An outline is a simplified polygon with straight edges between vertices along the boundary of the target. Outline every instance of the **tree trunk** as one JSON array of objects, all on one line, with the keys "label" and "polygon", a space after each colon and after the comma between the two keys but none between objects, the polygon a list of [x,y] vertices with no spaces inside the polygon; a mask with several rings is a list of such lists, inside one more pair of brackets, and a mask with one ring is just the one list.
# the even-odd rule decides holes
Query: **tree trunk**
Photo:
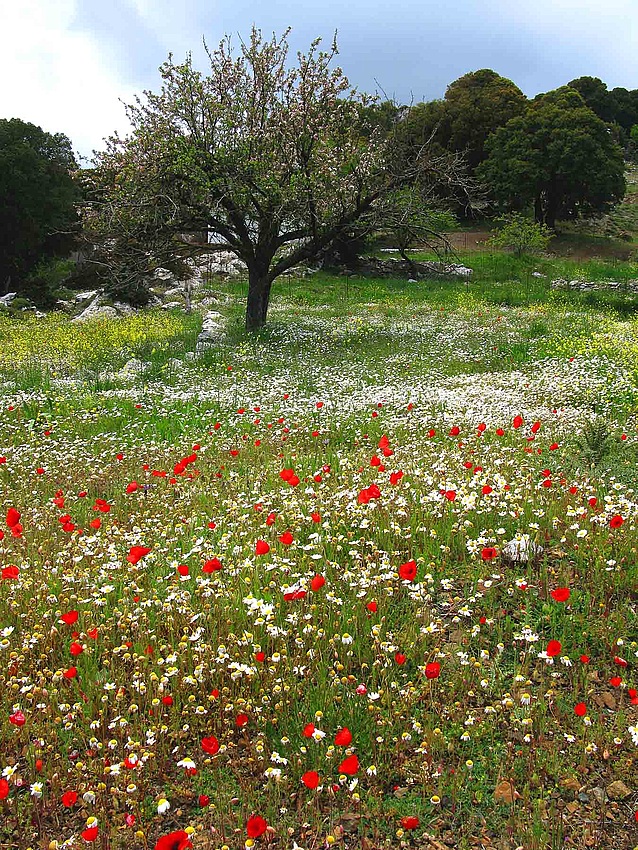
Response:
[{"label": "tree trunk", "polygon": [[269,280],[267,271],[260,268],[249,268],[249,282],[246,313],[246,330],[249,332],[257,331],[265,325],[269,300],[271,284]]}]

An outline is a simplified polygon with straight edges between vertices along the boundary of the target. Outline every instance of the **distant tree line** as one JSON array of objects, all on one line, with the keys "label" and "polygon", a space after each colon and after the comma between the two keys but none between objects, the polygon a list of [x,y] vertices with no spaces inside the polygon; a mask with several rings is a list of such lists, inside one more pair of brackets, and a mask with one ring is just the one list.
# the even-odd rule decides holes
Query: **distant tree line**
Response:
[{"label": "distant tree line", "polygon": [[128,138],[112,137],[89,169],[79,170],[67,136],[49,133],[17,119],[0,121],[0,290],[33,291],[39,278],[58,280],[45,269],[83,240],[95,247],[95,267],[112,295],[143,304],[153,271],[159,264],[179,271],[192,250],[182,234],[199,230],[214,235],[208,250],[230,249],[247,264],[249,275],[247,327],[257,330],[265,321],[272,281],[295,264],[329,254],[347,256],[360,247],[360,240],[381,229],[393,231],[403,252],[414,241],[427,241],[455,216],[529,214],[540,224],[553,229],[560,220],[601,214],[623,198],[625,161],[638,148],[638,90],[611,89],[595,77],[581,77],[556,90],[530,99],[510,80],[487,68],[469,73],[451,83],[442,99],[405,106],[355,93],[332,61],[338,50],[320,52],[315,42],[294,68],[287,67],[287,35],[265,42],[257,30],[235,57],[225,41],[210,56],[210,75],[195,71],[189,58],[181,66],[169,60],[161,67],[162,89],[128,108],[133,130]]}]

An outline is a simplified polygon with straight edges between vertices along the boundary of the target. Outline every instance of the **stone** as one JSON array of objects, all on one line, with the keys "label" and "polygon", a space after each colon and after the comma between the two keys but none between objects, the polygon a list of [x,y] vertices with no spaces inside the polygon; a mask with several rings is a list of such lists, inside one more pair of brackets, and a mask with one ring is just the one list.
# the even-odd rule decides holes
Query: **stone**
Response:
[{"label": "stone", "polygon": [[605,789],[599,787],[595,787],[591,789],[591,795],[599,804],[605,803],[608,798]]},{"label": "stone", "polygon": [[509,560],[515,562],[528,562],[530,559],[543,552],[543,548],[532,541],[529,535],[528,534],[518,535],[507,543],[505,545],[502,550],[503,556]]},{"label": "stone", "polygon": [[75,295],[73,300],[78,303],[85,300],[95,298],[98,294],[99,290],[94,290],[92,291],[80,292]]},{"label": "stone", "polygon": [[136,314],[137,310],[127,303],[116,301],[113,306],[119,315],[128,316]]},{"label": "stone", "polygon": [[101,318],[117,318],[119,314],[115,308],[107,305],[102,305],[100,302],[100,297],[98,296],[77,316],[72,321],[76,322],[90,319]]},{"label": "stone", "polygon": [[161,305],[161,310],[178,309],[183,309],[185,305],[181,302],[175,301],[171,301]]},{"label": "stone", "polygon": [[506,780],[503,780],[496,785],[493,796],[495,802],[507,804],[512,804],[516,799],[520,798],[520,794],[515,789],[512,783]]},{"label": "stone", "polygon": [[631,796],[632,792],[625,784],[622,780],[616,780],[607,786],[606,793],[610,800],[615,801],[620,801],[626,799]]},{"label": "stone", "polygon": [[174,279],[173,273],[166,269],[161,267],[154,270],[153,277],[157,280],[167,281]]},{"label": "stone", "polygon": [[17,292],[9,292],[0,298],[0,305],[5,306],[9,306],[12,302],[17,296]]},{"label": "stone", "polygon": [[224,337],[225,333],[223,321],[223,317],[218,311],[209,311],[204,316],[202,323],[202,329],[197,339],[195,351],[199,354],[219,343]]},{"label": "stone", "polygon": [[143,362],[136,358],[131,358],[116,374],[116,378],[123,380],[133,380],[139,376],[143,372],[144,368]]},{"label": "stone", "polygon": [[459,264],[443,262],[418,262],[395,258],[382,259],[374,257],[358,257],[353,265],[345,270],[348,275],[356,272],[357,276],[365,277],[390,278],[414,278],[418,279],[435,277],[462,278],[469,279],[473,274],[472,269]]}]

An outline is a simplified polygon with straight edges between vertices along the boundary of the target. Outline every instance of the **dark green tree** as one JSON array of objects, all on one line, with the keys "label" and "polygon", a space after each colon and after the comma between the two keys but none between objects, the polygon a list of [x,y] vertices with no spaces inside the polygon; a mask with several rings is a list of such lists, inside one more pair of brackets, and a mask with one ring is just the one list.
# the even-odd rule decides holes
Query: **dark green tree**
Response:
[{"label": "dark green tree", "polygon": [[472,173],[485,158],[485,144],[490,134],[524,111],[528,100],[520,89],[510,80],[501,76],[491,69],[482,69],[462,76],[448,86],[445,96],[445,102],[449,118],[449,139],[447,146],[456,151],[466,153],[468,166]]},{"label": "dark green tree", "polygon": [[594,114],[577,91],[570,86],[536,97],[523,115],[514,118],[492,135],[487,144],[488,157],[476,172],[505,210],[521,210],[533,204],[536,221],[554,229],[557,220],[598,214],[607,210],[624,196],[625,186],[623,152],[604,122]]},{"label": "dark green tree", "polygon": [[581,96],[587,105],[600,119],[608,123],[612,123],[615,119],[613,98],[606,85],[600,78],[588,76],[583,76],[569,82],[567,86],[577,91]]},{"label": "dark green tree", "polygon": [[22,289],[26,279],[39,263],[49,258],[64,256],[73,248],[78,219],[75,207],[80,192],[72,177],[77,167],[69,139],[61,133],[51,134],[32,124],[16,119],[2,119],[0,123],[0,289],[6,292],[11,288]]},{"label": "dark green tree", "polygon": [[448,86],[444,99],[418,104],[412,109],[401,127],[400,138],[408,154],[411,148],[417,149],[430,140],[431,150],[439,152],[446,151],[464,154],[470,174],[485,158],[485,143],[490,134],[524,111],[527,102],[525,96],[513,82],[488,69],[482,69],[462,76]]}]

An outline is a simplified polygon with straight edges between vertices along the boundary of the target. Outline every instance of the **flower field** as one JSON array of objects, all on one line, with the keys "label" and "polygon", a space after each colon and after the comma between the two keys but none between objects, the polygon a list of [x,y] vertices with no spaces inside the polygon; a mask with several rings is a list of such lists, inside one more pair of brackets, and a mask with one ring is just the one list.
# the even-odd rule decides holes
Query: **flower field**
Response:
[{"label": "flower field", "polygon": [[[443,302],[382,291],[344,307],[275,299],[270,331],[255,342],[239,335],[197,359],[191,357],[199,319],[173,313],[85,323],[80,332],[63,317],[0,322],[0,810],[0,847],[201,848],[494,848],[602,848],[632,850],[638,843],[638,357],[638,323],[559,295],[545,303],[509,307],[483,301],[458,285],[458,299]],[[119,371],[132,355],[146,363],[136,374]]]}]

